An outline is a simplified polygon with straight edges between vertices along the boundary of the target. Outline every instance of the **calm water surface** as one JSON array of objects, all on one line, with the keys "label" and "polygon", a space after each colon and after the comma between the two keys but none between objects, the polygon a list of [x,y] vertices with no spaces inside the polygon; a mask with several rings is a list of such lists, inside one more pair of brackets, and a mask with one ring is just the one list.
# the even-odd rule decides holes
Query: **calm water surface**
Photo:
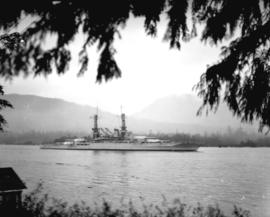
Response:
[{"label": "calm water surface", "polygon": [[136,203],[157,204],[163,200],[163,195],[169,201],[178,198],[191,205],[199,202],[203,204],[213,204],[218,203],[226,213],[231,213],[234,204],[251,211],[252,216],[259,217],[265,217],[270,216],[270,148],[200,148],[198,152],[123,152],[52,150],[42,150],[37,146],[15,146],[0,145],[0,167],[12,166],[26,184],[29,192],[36,187],[38,182],[43,181],[47,192],[51,195],[65,200],[71,203],[86,200],[91,204],[106,199],[110,201],[115,205],[120,201],[126,201],[130,199]]}]

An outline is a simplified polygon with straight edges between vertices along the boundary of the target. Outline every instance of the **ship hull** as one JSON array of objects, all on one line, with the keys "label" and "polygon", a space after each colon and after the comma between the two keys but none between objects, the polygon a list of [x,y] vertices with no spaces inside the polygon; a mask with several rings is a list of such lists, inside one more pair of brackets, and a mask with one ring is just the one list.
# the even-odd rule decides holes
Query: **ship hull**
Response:
[{"label": "ship hull", "polygon": [[45,145],[41,146],[41,149],[45,149],[64,150],[82,150],[87,151],[85,150],[100,151],[167,151],[167,152],[171,151],[175,152],[192,151],[197,151],[199,147],[198,145],[190,144],[184,144],[186,145],[180,144],[172,144],[168,145],[158,144],[147,144],[117,143],[110,144],[108,143],[105,144],[101,143],[92,143],[94,144],[84,145]]}]

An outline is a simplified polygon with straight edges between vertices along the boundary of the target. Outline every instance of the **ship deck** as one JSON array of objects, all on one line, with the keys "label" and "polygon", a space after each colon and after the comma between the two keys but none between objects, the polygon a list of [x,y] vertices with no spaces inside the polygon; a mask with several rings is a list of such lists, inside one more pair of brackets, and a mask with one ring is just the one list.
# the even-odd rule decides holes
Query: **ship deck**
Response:
[{"label": "ship deck", "polygon": [[172,151],[176,152],[189,151],[197,151],[199,147],[200,146],[194,145],[185,145],[181,146],[181,144],[179,145],[169,145],[157,144],[159,145],[153,144],[137,144],[115,143],[111,144],[105,143],[106,144],[100,143],[90,143],[92,144],[84,145],[56,145],[50,144],[41,146],[41,149],[45,149],[64,150],[84,150],[105,151]]}]

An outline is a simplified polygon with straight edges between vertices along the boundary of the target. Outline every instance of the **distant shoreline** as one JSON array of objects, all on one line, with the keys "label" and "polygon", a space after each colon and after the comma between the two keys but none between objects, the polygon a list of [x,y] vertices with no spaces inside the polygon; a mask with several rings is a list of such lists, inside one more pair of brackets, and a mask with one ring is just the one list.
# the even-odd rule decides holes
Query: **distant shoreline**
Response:
[{"label": "distant shoreline", "polygon": [[[249,145],[220,145],[212,146],[214,145],[210,145],[208,146],[199,146],[202,148],[270,148],[270,144],[269,146],[265,145],[253,145],[255,146]],[[39,146],[43,144],[30,144],[14,143],[10,144],[6,143],[0,143],[0,145],[9,145],[13,146],[14,145],[21,146],[19,145],[24,146]]]}]

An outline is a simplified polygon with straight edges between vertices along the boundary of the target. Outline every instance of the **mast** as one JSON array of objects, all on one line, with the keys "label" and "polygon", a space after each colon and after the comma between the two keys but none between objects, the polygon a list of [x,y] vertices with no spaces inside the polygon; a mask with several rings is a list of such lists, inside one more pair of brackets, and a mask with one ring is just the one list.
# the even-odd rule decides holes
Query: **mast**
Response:
[{"label": "mast", "polygon": [[96,112],[96,113],[93,118],[94,118],[94,127],[92,128],[93,134],[93,138],[96,139],[94,138],[99,138],[100,136],[98,125],[98,106]]},{"label": "mast", "polygon": [[121,107],[121,133],[120,131],[121,138],[125,138],[127,133],[126,120],[125,122],[126,116],[125,118],[125,113],[122,112],[122,104]]}]

